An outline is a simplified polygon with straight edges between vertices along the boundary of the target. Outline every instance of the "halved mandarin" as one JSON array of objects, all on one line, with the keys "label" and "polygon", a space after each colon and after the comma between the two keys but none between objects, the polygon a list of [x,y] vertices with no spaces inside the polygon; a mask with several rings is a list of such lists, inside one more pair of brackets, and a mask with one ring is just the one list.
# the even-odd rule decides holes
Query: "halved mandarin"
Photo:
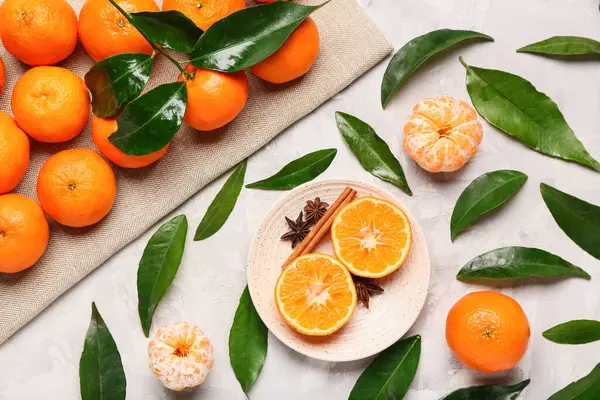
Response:
[{"label": "halved mandarin", "polygon": [[468,103],[446,96],[441,96],[434,98],[426,98],[415,106],[404,127],[404,148],[409,155],[420,167],[429,172],[449,172],[458,170],[468,162],[476,153],[482,139],[483,131],[482,124],[478,121],[476,110]]},{"label": "halved mandarin", "polygon": [[412,240],[412,233],[409,219],[402,209],[391,202],[368,196],[359,198],[345,206],[337,215],[332,225],[331,232],[332,244],[336,256],[354,275],[371,278],[379,278],[389,275],[400,267],[406,259],[410,251]]},{"label": "halved mandarin", "polygon": [[295,330],[303,334],[313,336],[326,336],[334,333],[347,323],[352,316],[357,304],[357,295],[351,274],[339,261],[329,255],[321,254],[307,254],[296,259],[282,271],[275,288],[275,299],[278,310],[286,322]]}]

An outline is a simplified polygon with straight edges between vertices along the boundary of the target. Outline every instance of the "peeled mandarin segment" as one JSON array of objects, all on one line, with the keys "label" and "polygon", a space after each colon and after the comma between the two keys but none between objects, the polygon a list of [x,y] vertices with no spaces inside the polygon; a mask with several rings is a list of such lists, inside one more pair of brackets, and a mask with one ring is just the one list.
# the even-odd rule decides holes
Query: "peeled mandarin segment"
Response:
[{"label": "peeled mandarin segment", "polygon": [[[459,169],[475,155],[482,138],[482,125],[477,119],[476,111],[468,104],[462,101],[457,101],[453,98],[440,96],[433,99],[425,99],[415,106],[404,127],[404,147],[408,154],[424,169],[429,172],[451,172]],[[437,135],[432,135],[433,131]]]},{"label": "peeled mandarin segment", "polygon": [[371,197],[363,197],[351,203],[342,209],[334,221],[332,227],[332,239],[334,250],[339,260],[347,266],[354,275],[376,278],[388,275],[400,267],[408,255],[411,246],[412,238],[409,220],[403,211],[395,205],[389,202]]},{"label": "peeled mandarin segment", "polygon": [[356,306],[357,298],[352,277],[342,264],[330,256],[319,254],[311,254],[301,257],[292,262],[282,273],[276,285],[275,296],[277,306],[282,316],[291,327],[301,333],[314,336],[322,336],[332,334],[343,326],[351,317]]},{"label": "peeled mandarin segment", "polygon": [[153,372],[165,387],[178,391],[200,385],[205,381],[208,374],[212,369],[214,364],[213,357],[213,351],[211,343],[199,327],[191,325],[185,322],[180,322],[173,325],[161,327],[150,340],[148,347],[150,366]]}]

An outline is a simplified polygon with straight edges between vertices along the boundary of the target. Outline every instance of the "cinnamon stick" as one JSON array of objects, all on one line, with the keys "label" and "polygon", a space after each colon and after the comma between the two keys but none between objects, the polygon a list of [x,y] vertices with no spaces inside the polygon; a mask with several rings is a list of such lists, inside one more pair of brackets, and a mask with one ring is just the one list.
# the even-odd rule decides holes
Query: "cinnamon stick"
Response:
[{"label": "cinnamon stick", "polygon": [[331,226],[336,215],[341,208],[353,200],[357,192],[349,187],[348,186],[330,207],[321,219],[317,223],[310,232],[296,248],[293,252],[283,264],[282,267],[283,269],[298,257],[309,253],[313,250],[328,231]]}]

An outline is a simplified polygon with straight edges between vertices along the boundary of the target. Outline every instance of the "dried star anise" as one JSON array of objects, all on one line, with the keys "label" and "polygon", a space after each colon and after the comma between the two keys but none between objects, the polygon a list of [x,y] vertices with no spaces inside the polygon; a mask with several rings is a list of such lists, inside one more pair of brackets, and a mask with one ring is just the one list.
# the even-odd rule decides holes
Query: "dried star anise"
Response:
[{"label": "dried star anise", "polygon": [[287,217],[285,219],[290,229],[288,232],[281,236],[281,240],[292,240],[292,248],[295,248],[308,234],[310,231],[311,222],[303,220],[303,215],[302,210],[295,222]]},{"label": "dried star anise", "polygon": [[307,204],[304,208],[306,219],[308,221],[314,225],[323,217],[326,212],[329,205],[328,203],[321,201],[319,197],[316,197],[314,201],[308,199]]},{"label": "dried star anise", "polygon": [[370,296],[383,293],[385,290],[378,285],[374,283],[371,279],[356,277],[354,276],[353,278],[357,293],[358,299],[368,310],[369,308],[369,304]]}]

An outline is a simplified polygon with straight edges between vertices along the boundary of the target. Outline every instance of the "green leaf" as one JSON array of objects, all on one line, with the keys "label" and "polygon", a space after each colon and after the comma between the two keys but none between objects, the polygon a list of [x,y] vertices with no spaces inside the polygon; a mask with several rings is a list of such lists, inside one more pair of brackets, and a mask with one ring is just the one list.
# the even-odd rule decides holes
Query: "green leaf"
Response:
[{"label": "green leaf", "polygon": [[550,397],[548,400],[595,400],[600,399],[600,364],[597,364],[595,368],[586,376],[572,383]]},{"label": "green leaf", "polygon": [[169,143],[180,128],[182,124],[187,102],[187,93],[185,81],[159,85],[145,94],[132,101],[118,118],[118,130],[109,136],[109,141],[126,154],[133,155],[147,155],[162,149]]},{"label": "green leaf", "polygon": [[508,170],[499,170],[484,174],[475,179],[462,193],[459,197],[455,206],[451,219],[451,240],[454,241],[458,234],[463,231],[480,217],[484,214],[500,207],[513,196],[525,183],[528,176],[518,171]]},{"label": "green leaf", "polygon": [[194,240],[197,241],[203,240],[211,236],[221,228],[227,220],[233,209],[243,186],[247,163],[244,159],[231,175],[221,189],[212,202],[198,227],[195,234]]},{"label": "green leaf", "polygon": [[144,89],[152,72],[153,60],[152,56],[140,53],[124,53],[109,57],[95,64],[85,75],[85,82],[92,95],[92,107],[94,114],[101,118],[105,118],[113,116],[126,104],[138,96]]},{"label": "green leaf", "polygon": [[288,190],[312,180],[324,172],[329,166],[337,154],[337,149],[330,148],[316,151],[308,154],[289,163],[274,175],[266,179],[250,184],[246,185],[247,188],[253,188],[269,190]]},{"label": "green leaf", "polygon": [[260,318],[254,307],[247,286],[242,293],[230,332],[229,341],[229,354],[230,362],[236,377],[246,394],[250,387],[258,377],[263,367],[267,355],[268,341],[268,330]]},{"label": "green leaf", "polygon": [[419,362],[421,349],[421,337],[417,335],[398,342],[382,352],[375,359],[360,376],[351,392],[349,400],[387,400],[392,399],[401,400],[407,392],[415,376]]},{"label": "green leaf", "polygon": [[581,248],[595,258],[600,259],[600,207],[589,203],[561,191],[547,184],[541,183],[540,188],[543,199],[555,220],[564,233]]},{"label": "green leaf", "polygon": [[84,346],[79,365],[80,389],[82,400],[124,400],[126,396],[126,379],[120,355],[115,342],[108,328],[94,303],[92,303],[92,313],[90,323],[86,334]]},{"label": "green leaf", "polygon": [[540,249],[516,246],[499,248],[480,255],[468,262],[457,274],[457,279],[463,281],[486,279],[494,280],[528,278],[535,277],[564,277],[571,276],[591,279],[590,275],[580,268],[555,255]]},{"label": "green leaf", "polygon": [[600,340],[600,321],[590,320],[572,320],[549,329],[542,333],[545,338],[553,342],[563,344],[584,344],[594,342]]},{"label": "green leaf", "polygon": [[178,11],[163,11],[159,12],[140,12],[130,14],[132,24],[150,41],[162,47],[185,53],[191,53],[197,41],[202,35],[203,31],[195,25],[195,23],[188,18],[182,13]]},{"label": "green leaf", "polygon": [[148,337],[155,309],[172,282],[179,268],[183,255],[188,226],[186,215],[180,215],[173,218],[161,226],[148,241],[139,264],[137,278],[138,300],[138,310],[144,334]]},{"label": "green leaf", "polygon": [[416,70],[429,59],[437,54],[457,45],[462,42],[472,40],[495,41],[489,36],[478,32],[463,30],[440,29],[426,34],[413,39],[401,48],[393,57],[388,65],[383,77],[381,88],[381,104],[384,109],[393,95]]},{"label": "green leaf", "polygon": [[561,56],[600,55],[600,42],[589,38],[573,36],[557,36],[525,46],[517,50],[517,52],[524,53],[531,53],[544,55]]},{"label": "green leaf", "polygon": [[399,161],[395,158],[387,144],[379,137],[371,126],[359,119],[351,115],[340,112],[335,112],[336,120],[339,131],[346,142],[365,170],[385,181],[391,182],[409,195],[413,195],[412,194]]},{"label": "green leaf", "polygon": [[191,63],[198,67],[226,72],[240,71],[258,63],[272,54],[280,48],[289,36],[309,14],[321,6],[307,6],[285,1],[277,1],[270,3],[246,8],[238,11],[214,23],[197,42],[191,57]]},{"label": "green leaf", "polygon": [[469,66],[461,59],[467,70],[467,89],[471,99],[478,112],[490,123],[499,129],[520,140],[533,149],[541,153],[566,160],[576,162],[594,169],[600,170],[600,164],[589,154],[568,125],[556,104],[547,96],[539,91],[528,81],[516,75],[501,71]]},{"label": "green leaf", "polygon": [[528,386],[531,380],[527,379],[517,384],[504,386],[500,385],[489,385],[475,386],[459,389],[442,398],[441,400],[513,400],[517,399],[524,388]]}]

